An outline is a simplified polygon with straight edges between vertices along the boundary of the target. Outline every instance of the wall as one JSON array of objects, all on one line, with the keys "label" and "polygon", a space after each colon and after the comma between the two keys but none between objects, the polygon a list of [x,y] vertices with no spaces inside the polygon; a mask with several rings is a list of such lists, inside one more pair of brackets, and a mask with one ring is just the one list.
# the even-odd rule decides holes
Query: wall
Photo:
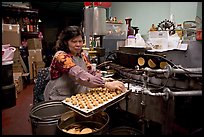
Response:
[{"label": "wall", "polygon": [[[141,35],[145,35],[149,32],[148,31],[152,24],[159,25],[157,24],[164,20],[170,18],[170,14],[174,14],[176,23],[183,23],[184,21],[195,20],[196,15],[198,15],[197,10],[198,2],[112,2],[112,5],[110,10],[111,14],[110,16],[116,16],[119,20],[123,20],[124,24],[125,22],[125,18],[128,17],[132,17],[132,20],[131,25],[139,28],[139,33],[143,34]],[[203,3],[199,3],[199,5],[201,4]],[[201,12],[202,10],[198,11]]]},{"label": "wall", "polygon": [[197,9],[197,14],[196,15],[202,19],[202,2],[198,2]]}]

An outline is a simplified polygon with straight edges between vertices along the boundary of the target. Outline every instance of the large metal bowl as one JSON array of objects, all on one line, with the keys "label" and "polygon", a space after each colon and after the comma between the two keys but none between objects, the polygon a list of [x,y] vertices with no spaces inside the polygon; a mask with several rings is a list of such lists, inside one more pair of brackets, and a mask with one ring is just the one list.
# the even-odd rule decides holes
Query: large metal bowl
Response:
[{"label": "large metal bowl", "polygon": [[93,115],[89,117],[85,117],[73,111],[74,112],[69,112],[61,116],[61,117],[58,121],[58,125],[57,125],[59,130],[58,134],[60,135],[64,135],[71,134],[66,132],[62,129],[66,129],[67,130],[72,128],[76,126],[84,127],[88,128],[93,129],[93,132],[87,134],[94,135],[101,135],[106,129],[109,122],[109,115],[105,112],[100,112]]}]

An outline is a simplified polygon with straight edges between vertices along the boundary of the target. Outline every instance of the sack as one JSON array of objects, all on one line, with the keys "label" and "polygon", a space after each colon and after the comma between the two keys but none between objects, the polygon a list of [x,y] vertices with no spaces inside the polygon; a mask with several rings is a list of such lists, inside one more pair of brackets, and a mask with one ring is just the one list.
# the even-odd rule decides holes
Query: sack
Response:
[{"label": "sack", "polygon": [[137,33],[136,36],[136,44],[134,45],[139,46],[145,46],[145,42],[141,35],[142,34]]},{"label": "sack", "polygon": [[16,49],[15,47],[11,47],[10,44],[5,44],[7,45],[2,45],[2,62],[12,61],[14,57],[14,53]]}]

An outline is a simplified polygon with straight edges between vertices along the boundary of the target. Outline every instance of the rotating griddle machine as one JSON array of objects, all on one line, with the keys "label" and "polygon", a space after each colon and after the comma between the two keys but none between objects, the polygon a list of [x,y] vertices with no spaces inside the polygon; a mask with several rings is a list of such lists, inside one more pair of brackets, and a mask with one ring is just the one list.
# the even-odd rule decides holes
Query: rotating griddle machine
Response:
[{"label": "rotating griddle machine", "polygon": [[[158,53],[150,53],[145,49],[134,49],[127,47],[122,47],[117,50],[112,52],[107,56],[106,61],[99,65],[98,68],[108,69],[114,72],[113,78],[123,81],[131,92],[126,99],[122,100],[116,108],[110,112],[117,120],[119,125],[126,123],[132,127],[139,129],[145,135],[199,135],[203,134],[203,126],[202,121],[203,117],[202,112],[202,50],[202,42],[198,41],[184,41],[189,45],[187,51],[179,51],[175,50]],[[123,119],[127,116],[126,120]]]}]

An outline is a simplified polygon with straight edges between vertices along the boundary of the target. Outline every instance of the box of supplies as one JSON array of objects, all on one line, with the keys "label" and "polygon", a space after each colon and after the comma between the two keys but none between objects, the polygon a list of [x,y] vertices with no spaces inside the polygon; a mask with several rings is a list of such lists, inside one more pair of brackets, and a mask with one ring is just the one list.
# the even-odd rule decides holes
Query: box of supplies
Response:
[{"label": "box of supplies", "polygon": [[9,45],[16,47],[20,47],[21,43],[21,39],[20,26],[19,24],[2,24],[2,43],[3,45],[7,44],[11,44]]}]

